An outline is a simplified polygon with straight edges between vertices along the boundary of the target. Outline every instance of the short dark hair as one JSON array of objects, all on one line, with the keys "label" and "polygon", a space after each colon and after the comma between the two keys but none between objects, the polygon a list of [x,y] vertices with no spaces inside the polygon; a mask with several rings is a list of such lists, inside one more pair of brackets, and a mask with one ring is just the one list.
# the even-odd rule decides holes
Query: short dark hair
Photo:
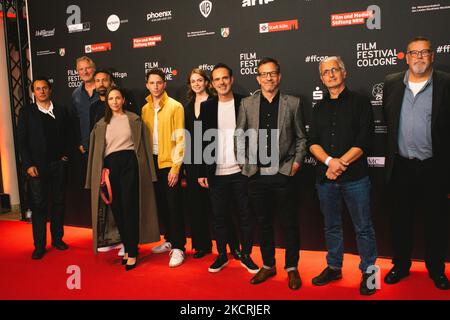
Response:
[{"label": "short dark hair", "polygon": [[279,62],[275,59],[270,57],[265,57],[261,59],[258,64],[257,67],[258,73],[259,71],[260,66],[265,65],[263,64],[271,63],[275,64],[277,68],[277,72],[280,73],[281,69]]},{"label": "short dark hair", "polygon": [[407,45],[407,51],[411,43],[421,41],[425,41],[429,43],[431,51],[432,49],[432,44],[430,40],[430,39],[427,38],[423,36],[417,36],[409,40],[408,44]]},{"label": "short dark hair", "polygon": [[94,78],[97,74],[102,73],[107,74],[112,82],[114,81],[114,77],[110,71],[106,69],[97,69],[94,74]]},{"label": "short dark hair", "polygon": [[223,68],[227,69],[230,77],[234,76],[233,75],[233,72],[231,68],[227,65],[223,63],[217,63],[213,68],[211,72],[211,75],[216,69]]},{"label": "short dark hair", "polygon": [[165,75],[165,74],[161,69],[157,68],[154,68],[150,70],[146,73],[146,81],[147,83],[150,76],[150,75],[154,74],[160,76],[164,82],[166,82]]},{"label": "short dark hair", "polygon": [[39,76],[35,78],[34,78],[31,84],[31,91],[35,92],[34,91],[34,85],[36,81],[45,81],[47,84],[50,90],[51,88],[52,90],[52,85],[47,77],[43,76]]}]

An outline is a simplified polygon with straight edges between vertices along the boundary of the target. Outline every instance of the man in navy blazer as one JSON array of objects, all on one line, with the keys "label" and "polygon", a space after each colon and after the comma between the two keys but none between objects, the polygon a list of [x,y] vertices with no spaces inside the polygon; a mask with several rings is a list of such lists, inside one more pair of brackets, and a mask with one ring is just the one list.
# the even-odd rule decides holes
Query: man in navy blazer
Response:
[{"label": "man in navy blazer", "polygon": [[32,255],[32,259],[41,259],[45,253],[46,241],[46,227],[49,195],[52,199],[51,222],[50,227],[52,239],[52,246],[59,250],[65,250],[69,247],[63,242],[64,195],[66,174],[66,165],[71,144],[70,120],[67,110],[51,101],[51,84],[46,77],[37,77],[33,82],[31,86],[36,102],[24,107],[20,111],[18,123],[18,130],[19,150],[23,167],[27,173],[31,198],[33,235],[35,249]]},{"label": "man in navy blazer", "polygon": [[445,274],[445,264],[449,235],[449,213],[447,196],[450,190],[450,75],[433,69],[434,53],[429,39],[417,36],[408,43],[406,60],[410,70],[387,76],[385,80],[383,102],[388,129],[386,163],[386,180],[388,184],[392,207],[393,267],[385,278],[385,283],[394,284],[409,275],[413,238],[415,208],[424,208],[425,250],[425,260],[429,275],[438,289],[445,290],[450,289],[450,283]]},{"label": "man in navy blazer", "polygon": [[[203,140],[202,164],[199,170],[198,181],[202,187],[210,189],[211,204],[214,217],[214,226],[218,256],[208,270],[210,272],[218,272],[228,264],[226,248],[227,241],[230,237],[226,222],[230,220],[229,203],[234,200],[238,211],[240,236],[242,246],[241,265],[251,273],[257,273],[259,269],[250,257],[253,243],[253,234],[254,222],[249,210],[247,177],[242,174],[240,166],[236,161],[234,139],[234,133],[239,112],[239,107],[242,97],[232,93],[233,76],[232,71],[227,65],[220,63],[212,69],[212,83],[218,96],[201,103],[200,118],[202,122]],[[207,141],[210,137],[212,142]]]}]

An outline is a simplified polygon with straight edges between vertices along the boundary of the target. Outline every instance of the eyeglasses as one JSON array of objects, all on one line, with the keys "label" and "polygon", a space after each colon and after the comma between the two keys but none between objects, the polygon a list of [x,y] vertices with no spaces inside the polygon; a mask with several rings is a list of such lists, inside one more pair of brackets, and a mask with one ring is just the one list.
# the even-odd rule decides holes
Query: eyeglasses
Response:
[{"label": "eyeglasses", "polygon": [[412,50],[408,52],[407,53],[411,56],[415,58],[423,57],[427,57],[431,55],[434,52],[430,49],[424,49],[420,51],[416,50]]},{"label": "eyeglasses", "polygon": [[334,74],[341,71],[341,68],[334,68],[333,66],[333,68],[325,70],[320,74],[323,76],[331,76],[329,75]]},{"label": "eyeglasses", "polygon": [[279,72],[277,71],[272,71],[270,72],[264,72],[258,73],[258,76],[263,78],[274,77],[278,76]]}]

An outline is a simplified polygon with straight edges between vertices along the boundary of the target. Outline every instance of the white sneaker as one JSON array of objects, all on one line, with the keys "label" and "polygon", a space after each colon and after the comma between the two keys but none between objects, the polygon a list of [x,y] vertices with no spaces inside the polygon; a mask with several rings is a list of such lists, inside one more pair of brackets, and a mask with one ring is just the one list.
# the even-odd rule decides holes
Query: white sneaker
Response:
[{"label": "white sneaker", "polygon": [[111,246],[101,247],[97,248],[97,252],[108,252],[114,249],[117,249],[124,246],[120,243],[120,244],[113,245]]},{"label": "white sneaker", "polygon": [[122,256],[121,257],[125,255],[125,251],[124,246],[123,244],[120,244],[120,249],[118,253],[118,256]]},{"label": "white sneaker", "polygon": [[152,249],[152,253],[162,253],[171,251],[172,247],[171,243],[169,242],[165,242],[160,245],[153,248]]},{"label": "white sneaker", "polygon": [[169,264],[169,267],[176,267],[182,264],[184,260],[185,256],[183,251],[179,249],[172,249],[169,255],[171,256]]}]

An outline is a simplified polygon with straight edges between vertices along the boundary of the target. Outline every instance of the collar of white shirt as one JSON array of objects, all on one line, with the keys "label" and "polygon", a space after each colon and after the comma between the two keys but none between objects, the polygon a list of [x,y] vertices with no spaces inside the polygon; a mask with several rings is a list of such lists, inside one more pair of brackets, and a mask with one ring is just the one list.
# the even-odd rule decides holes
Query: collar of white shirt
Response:
[{"label": "collar of white shirt", "polygon": [[38,110],[45,114],[47,114],[51,116],[52,118],[56,119],[54,114],[53,109],[54,109],[52,101],[50,101],[50,105],[48,109],[46,109],[40,105],[37,101],[36,104],[38,106]]}]

